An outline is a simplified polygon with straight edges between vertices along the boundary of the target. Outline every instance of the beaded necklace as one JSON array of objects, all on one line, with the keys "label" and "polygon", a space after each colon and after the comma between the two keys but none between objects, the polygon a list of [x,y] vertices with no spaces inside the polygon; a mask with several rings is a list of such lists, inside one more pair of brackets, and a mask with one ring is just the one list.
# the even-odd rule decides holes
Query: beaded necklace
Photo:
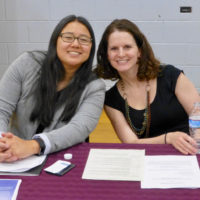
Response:
[{"label": "beaded necklace", "polygon": [[144,119],[142,124],[142,128],[136,128],[132,122],[130,118],[130,116],[129,112],[130,108],[128,104],[127,96],[125,92],[125,88],[124,83],[121,78],[120,83],[123,94],[123,96],[125,100],[125,104],[126,118],[128,122],[129,125],[133,131],[134,132],[139,136],[141,136],[144,132],[146,128],[146,137],[148,137],[149,133],[150,123],[151,119],[150,104],[150,88],[149,81],[147,81],[146,90],[146,96],[147,104],[144,113]]}]

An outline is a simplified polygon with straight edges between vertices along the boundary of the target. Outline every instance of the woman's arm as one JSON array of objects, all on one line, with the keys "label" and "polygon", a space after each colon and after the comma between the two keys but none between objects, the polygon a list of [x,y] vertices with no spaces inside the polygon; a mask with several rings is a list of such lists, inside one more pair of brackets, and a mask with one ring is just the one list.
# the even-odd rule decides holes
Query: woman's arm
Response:
[{"label": "woman's arm", "polygon": [[[20,97],[21,91],[21,79],[22,81],[18,68],[23,60],[23,56],[20,56],[20,57],[16,59],[6,71],[3,76],[0,82],[0,131],[3,132],[7,132],[10,119],[11,116],[16,107],[18,101]],[[11,157],[11,155],[7,153],[4,153],[11,147],[0,138],[0,162],[1,162]]]},{"label": "woman's arm", "polygon": [[64,149],[72,146],[78,143],[84,142],[85,140],[94,129],[96,126],[101,115],[104,102],[105,94],[105,84],[102,80],[98,79],[93,81],[88,84],[83,92],[77,110],[75,114],[67,124],[63,122],[58,122],[56,129],[41,133],[41,137],[44,136],[48,139],[51,147],[47,152],[45,149],[45,154],[50,153]]},{"label": "woman's arm", "polygon": [[104,109],[109,118],[116,133],[119,138],[123,143],[127,143],[150,144],[164,144],[165,141],[164,134],[160,136],[152,138],[139,139],[135,133],[133,132],[123,114],[119,111],[115,109],[105,105]]},{"label": "woman's arm", "polygon": [[[46,154],[64,149],[72,146],[76,144],[84,141],[96,126],[97,124],[103,108],[105,93],[105,84],[100,80],[95,80],[90,83],[83,93],[80,102],[81,102],[75,114],[70,121],[66,124],[63,122],[57,122],[60,127],[54,130],[49,131],[38,135],[44,136],[48,138],[48,142],[50,142],[51,149],[44,154]],[[39,153],[40,148],[38,143],[34,140],[24,140],[16,136],[11,133],[6,133],[1,135],[4,136],[0,139],[0,143],[1,142],[5,143],[11,147],[2,153],[0,153],[0,162],[12,162],[16,160],[20,159]]]},{"label": "woman's arm", "polygon": [[8,69],[3,76],[0,82],[0,131],[4,131],[7,132],[8,130],[8,126],[10,118],[12,114],[16,107],[18,101],[20,97],[21,91],[21,77],[19,73],[17,68],[20,62],[18,58]]},{"label": "woman's arm", "polygon": [[[200,102],[200,98],[199,94],[197,90],[191,81],[182,73],[178,77],[175,90],[175,94],[180,103],[183,107],[189,116],[192,110],[193,106],[195,102]],[[168,133],[168,139],[167,141],[180,151],[187,154],[187,152],[192,153],[187,149],[191,149],[192,151],[193,146],[196,146],[196,142],[190,136],[181,134],[174,134],[170,133],[169,135]]]},{"label": "woman's arm", "polygon": [[[13,112],[17,107],[20,101],[23,101],[24,95],[24,85],[29,82],[23,83],[27,80],[30,80],[27,74],[32,74],[32,71],[37,74],[35,66],[38,65],[30,56],[28,53],[25,53],[20,56],[10,65],[8,69],[5,73],[0,82],[0,131],[6,133],[8,132],[8,128],[11,116],[12,116]],[[23,140],[18,137],[14,136],[12,133],[7,134],[1,134],[4,136],[0,140],[0,161],[12,161],[21,158],[25,156],[14,149],[18,146],[14,144],[16,140],[16,144],[20,144],[19,146],[19,152],[20,152],[20,148],[23,148],[24,144]],[[31,142],[37,146],[36,140]],[[26,146],[31,146],[29,140],[29,145]],[[26,151],[30,150],[26,149]]]},{"label": "woman's arm", "polygon": [[32,89],[30,86],[34,80],[31,80],[36,77],[31,74],[37,74],[38,70],[38,64],[28,53],[24,53],[16,59],[9,67],[6,71],[2,78],[0,82],[0,131],[3,132],[7,132],[8,130],[8,126],[9,122],[14,110],[16,109],[19,103],[23,101],[24,102],[27,97],[29,91],[27,91]]},{"label": "woman's arm", "polygon": [[149,138],[139,139],[135,133],[132,130],[121,112],[108,106],[105,106],[104,109],[110,120],[117,135],[121,141],[125,143],[146,144],[165,144],[165,139],[167,144],[171,144],[177,149],[184,154],[194,154],[198,151],[192,146],[196,144],[194,140],[189,136],[185,133],[181,132],[172,132],[155,137]]},{"label": "woman's arm", "polygon": [[200,102],[200,97],[197,90],[191,81],[182,73],[178,77],[175,90],[175,94],[177,97],[179,101],[189,116],[189,115],[192,110],[193,106],[195,102]]}]

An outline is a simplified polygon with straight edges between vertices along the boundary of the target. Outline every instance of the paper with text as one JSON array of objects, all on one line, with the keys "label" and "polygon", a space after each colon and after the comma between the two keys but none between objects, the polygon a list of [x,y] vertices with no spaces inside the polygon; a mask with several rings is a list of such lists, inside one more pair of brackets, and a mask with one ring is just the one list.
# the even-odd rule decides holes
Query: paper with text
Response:
[{"label": "paper with text", "polygon": [[122,180],[135,181],[139,181],[141,180],[141,176],[143,172],[143,168],[144,160],[145,150],[140,150],[120,149],[91,149],[89,153],[88,159],[82,176],[83,179],[105,180]]},{"label": "paper with text", "polygon": [[163,156],[145,156],[144,169],[144,174],[143,179],[141,182],[141,188],[199,188],[200,186],[200,172],[196,156],[167,156],[161,155]]}]

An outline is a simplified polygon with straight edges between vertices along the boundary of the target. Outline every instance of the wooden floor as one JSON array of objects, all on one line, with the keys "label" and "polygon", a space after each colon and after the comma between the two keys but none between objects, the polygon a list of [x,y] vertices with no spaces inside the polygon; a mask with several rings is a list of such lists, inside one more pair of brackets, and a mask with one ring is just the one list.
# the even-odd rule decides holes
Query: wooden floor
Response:
[{"label": "wooden floor", "polygon": [[104,110],[102,113],[98,124],[94,131],[91,133],[89,138],[90,142],[95,143],[120,143],[120,141],[116,135],[114,130]]}]

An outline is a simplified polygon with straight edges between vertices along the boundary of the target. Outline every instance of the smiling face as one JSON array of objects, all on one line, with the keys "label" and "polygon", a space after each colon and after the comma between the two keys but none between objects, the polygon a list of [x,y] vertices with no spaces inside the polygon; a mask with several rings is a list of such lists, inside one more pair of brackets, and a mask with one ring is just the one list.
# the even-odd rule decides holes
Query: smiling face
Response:
[{"label": "smiling face", "polygon": [[114,68],[120,73],[126,72],[131,70],[135,68],[136,69],[138,69],[138,65],[137,63],[138,59],[140,56],[140,52],[137,45],[135,40],[132,35],[128,32],[124,31],[119,31],[117,30],[110,34],[109,38],[108,39],[108,47],[107,51],[108,59],[113,68]]},{"label": "smiling face", "polygon": [[[79,39],[76,39],[72,42],[71,43],[67,42],[64,42],[61,37],[58,37],[57,42],[57,55],[60,60],[65,68],[66,71],[70,70],[75,71],[89,58],[90,53],[92,45],[91,41],[89,44],[80,44],[78,40]],[[75,21],[68,23],[63,29],[61,32],[62,33],[70,33],[74,35],[74,37],[77,37],[84,36],[88,38],[91,38],[91,36],[86,26],[81,23],[77,21]]]}]

